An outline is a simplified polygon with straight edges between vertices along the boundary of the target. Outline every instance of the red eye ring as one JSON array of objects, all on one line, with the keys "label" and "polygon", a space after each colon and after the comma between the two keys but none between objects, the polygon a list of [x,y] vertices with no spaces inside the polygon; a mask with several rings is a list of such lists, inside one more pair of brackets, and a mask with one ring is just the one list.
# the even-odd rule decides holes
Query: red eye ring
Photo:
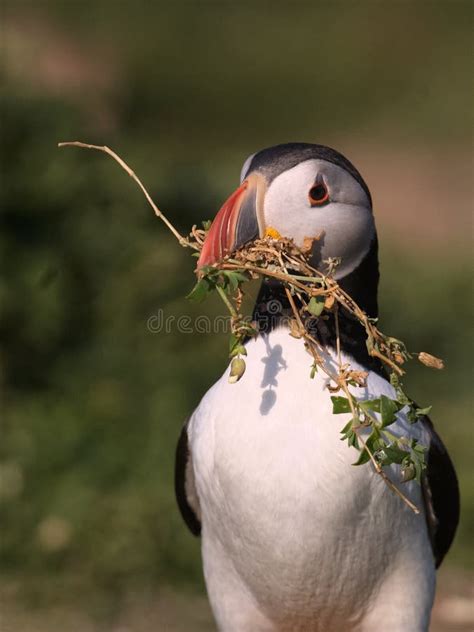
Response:
[{"label": "red eye ring", "polygon": [[329,201],[329,193],[326,186],[323,182],[318,182],[311,187],[308,195],[310,203],[312,207],[317,206],[321,206]]}]

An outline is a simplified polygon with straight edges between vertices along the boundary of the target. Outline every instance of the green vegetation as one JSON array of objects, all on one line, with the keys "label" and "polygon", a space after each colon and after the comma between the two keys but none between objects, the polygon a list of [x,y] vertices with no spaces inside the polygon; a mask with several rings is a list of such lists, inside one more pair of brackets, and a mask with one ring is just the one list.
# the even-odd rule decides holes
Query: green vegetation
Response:
[{"label": "green vegetation", "polygon": [[[429,414],[431,406],[420,408],[404,392],[401,377],[406,374],[406,362],[416,357],[423,363],[442,370],[443,361],[425,352],[411,354],[402,341],[383,333],[376,325],[378,319],[370,318],[339,285],[333,276],[341,259],[327,260],[324,274],[312,266],[307,247],[301,249],[290,239],[266,234],[264,238],[252,241],[216,264],[198,267],[198,279],[188,298],[200,302],[216,290],[228,311],[231,333],[229,347],[230,368],[228,379],[230,383],[235,383],[245,375],[247,351],[244,340],[257,336],[258,331],[241,308],[249,280],[278,280],[286,293],[288,304],[286,317],[291,336],[300,339],[314,360],[309,375],[312,380],[319,370],[329,378],[328,393],[342,393],[332,397],[333,414],[352,414],[351,418],[341,431],[341,439],[359,451],[359,457],[353,465],[371,464],[389,487],[415,512],[419,513],[420,509],[409,500],[384,469],[395,464],[400,466],[398,479],[403,483],[414,479],[420,484],[427,465],[425,455],[429,447],[403,435],[398,436],[388,429],[397,419],[397,413],[404,408],[410,425]],[[382,395],[378,398],[360,400],[349,388],[366,386],[368,373],[345,364],[338,357],[336,369],[327,363],[321,352],[321,344],[314,333],[315,318],[324,317],[332,319],[335,327],[335,349],[340,348],[339,326],[341,309],[358,321],[364,331],[366,345],[369,355],[380,360],[395,391],[395,399]],[[202,230],[194,228],[189,238],[176,234],[179,244],[202,252],[206,239],[212,238],[205,221]],[[167,219],[162,217],[173,232],[177,233]]]},{"label": "green vegetation", "polygon": [[[264,9],[184,5],[163,9],[156,3],[83,2],[12,3],[4,9],[8,31],[2,111],[2,161],[4,176],[0,193],[3,217],[2,356],[5,410],[0,451],[0,560],[4,578],[21,578],[24,592],[34,604],[65,595],[90,595],[89,606],[104,615],[126,591],[172,583],[202,588],[198,542],[188,534],[175,506],[172,481],[175,443],[183,421],[227,364],[228,335],[155,331],[148,325],[161,308],[166,316],[224,313],[216,297],[199,306],[184,299],[194,285],[193,261],[152,214],[133,182],[104,156],[55,149],[57,141],[78,139],[112,145],[129,162],[182,233],[204,217],[211,217],[236,182],[242,160],[259,147],[289,140],[319,141],[346,150],[340,138],[364,147],[369,141],[404,147],[406,154],[426,146],[442,161],[445,148],[465,146],[465,131],[471,108],[468,94],[470,2],[365,6],[350,3],[294,12],[289,4]],[[471,433],[471,282],[467,244],[455,227],[457,208],[443,210],[451,216],[452,232],[442,243],[431,241],[428,227],[439,220],[427,209],[419,216],[423,242],[417,250],[392,237],[389,226],[381,223],[381,329],[404,340],[410,349],[431,351],[446,361],[446,371],[436,373],[415,365],[404,386],[420,405],[433,404],[432,416],[458,467],[462,489],[463,510],[461,527],[448,564],[471,568],[474,562],[469,534],[474,530],[473,466],[469,450]],[[349,155],[368,179],[369,187],[375,186],[355,155]]]}]

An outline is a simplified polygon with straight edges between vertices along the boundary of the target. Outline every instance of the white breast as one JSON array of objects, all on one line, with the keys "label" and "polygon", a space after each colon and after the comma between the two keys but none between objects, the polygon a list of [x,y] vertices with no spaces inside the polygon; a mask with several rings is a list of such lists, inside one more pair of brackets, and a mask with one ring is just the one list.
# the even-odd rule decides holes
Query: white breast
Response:
[{"label": "white breast", "polygon": [[[248,344],[247,372],[237,384],[228,384],[227,373],[208,391],[192,418],[188,431],[202,516],[203,556],[207,587],[216,618],[222,630],[373,630],[379,624],[378,603],[384,603],[383,630],[427,630],[434,585],[434,567],[423,514],[416,516],[384,484],[368,465],[353,467],[358,452],[340,440],[340,431],[350,416],[333,414],[326,376],[318,373],[314,380],[309,379],[311,360],[301,341],[290,337],[286,329],[279,329]],[[371,373],[366,388],[354,390],[358,397],[395,395],[388,381]],[[402,416],[393,427],[394,431],[422,439],[418,426],[408,424]],[[419,486],[413,482],[403,486],[404,493],[421,508],[422,500]],[[342,358],[356,368],[361,368],[350,358]],[[394,480],[398,473],[387,471]]]}]

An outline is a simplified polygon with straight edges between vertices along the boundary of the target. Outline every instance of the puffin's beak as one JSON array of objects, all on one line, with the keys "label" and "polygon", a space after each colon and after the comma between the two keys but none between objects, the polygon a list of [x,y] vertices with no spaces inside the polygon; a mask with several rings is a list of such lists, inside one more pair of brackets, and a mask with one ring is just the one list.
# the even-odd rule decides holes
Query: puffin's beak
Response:
[{"label": "puffin's beak", "polygon": [[205,266],[213,264],[242,246],[264,234],[263,217],[263,199],[266,187],[266,183],[263,177],[259,174],[254,173],[244,180],[241,185],[224,203],[215,218],[204,242],[197,265],[197,270]]}]

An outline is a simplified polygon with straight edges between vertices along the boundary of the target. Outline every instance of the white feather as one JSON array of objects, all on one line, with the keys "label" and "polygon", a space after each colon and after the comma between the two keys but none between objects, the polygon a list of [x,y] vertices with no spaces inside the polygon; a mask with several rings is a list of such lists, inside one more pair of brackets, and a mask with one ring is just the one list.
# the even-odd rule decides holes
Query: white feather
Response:
[{"label": "white feather", "polygon": [[[348,415],[334,415],[324,373],[310,380],[311,358],[300,341],[289,336],[286,329],[281,328],[248,344],[247,372],[237,384],[229,384],[227,371],[205,396],[193,416],[188,430],[202,517],[202,549],[205,577],[211,604],[220,629],[226,632],[293,631],[343,632],[347,631],[426,632],[434,594],[435,572],[423,511],[416,516],[383,482],[370,465],[354,467],[358,452],[340,440],[340,430],[348,420]],[[354,389],[358,397],[395,396],[389,383],[378,375],[370,373],[366,389]],[[401,415],[392,430],[428,442],[418,425],[410,425]],[[402,486],[405,494],[422,509],[422,497],[418,484],[411,482]],[[355,368],[363,369],[351,358],[344,358]],[[396,481],[396,470],[387,472]]]}]

